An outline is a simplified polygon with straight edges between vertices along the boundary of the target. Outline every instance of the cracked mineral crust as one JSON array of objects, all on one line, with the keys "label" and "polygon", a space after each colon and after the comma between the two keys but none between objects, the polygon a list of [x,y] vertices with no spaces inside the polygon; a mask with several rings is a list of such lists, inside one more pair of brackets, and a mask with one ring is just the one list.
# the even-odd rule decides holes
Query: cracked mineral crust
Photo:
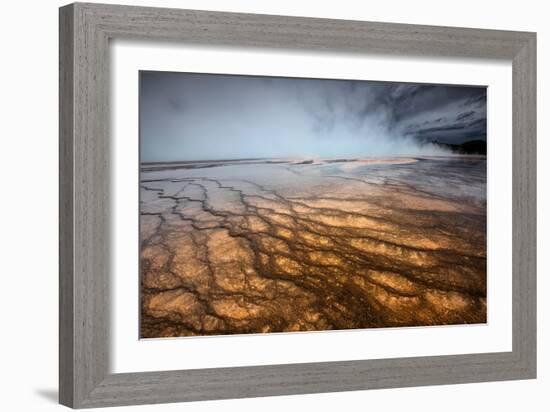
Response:
[{"label": "cracked mineral crust", "polygon": [[142,165],[140,180],[140,255],[141,303],[140,336],[145,338],[327,330],[476,323],[486,323],[486,157],[455,156],[451,157],[353,159],[299,161],[288,159],[150,164]]}]

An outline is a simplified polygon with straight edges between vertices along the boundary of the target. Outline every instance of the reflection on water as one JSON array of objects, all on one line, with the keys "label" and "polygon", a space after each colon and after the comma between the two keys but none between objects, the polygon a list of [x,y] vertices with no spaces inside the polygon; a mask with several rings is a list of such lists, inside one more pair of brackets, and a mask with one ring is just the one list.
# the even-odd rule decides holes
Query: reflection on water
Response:
[{"label": "reflection on water", "polygon": [[299,160],[262,160],[146,165],[141,172],[141,337],[158,337],[430,325],[486,322],[486,157],[454,157],[433,158]]}]

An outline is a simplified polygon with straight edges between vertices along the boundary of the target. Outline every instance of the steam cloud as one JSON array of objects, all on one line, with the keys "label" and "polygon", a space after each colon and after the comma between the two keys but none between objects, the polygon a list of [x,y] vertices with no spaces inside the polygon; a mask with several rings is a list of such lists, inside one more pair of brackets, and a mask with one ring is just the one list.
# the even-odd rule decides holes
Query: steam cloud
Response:
[{"label": "steam cloud", "polygon": [[443,149],[431,142],[451,143],[455,144],[474,139],[486,139],[486,87],[473,87],[339,80],[301,79],[157,72],[142,72],[140,79],[140,128],[141,160],[147,162],[155,161],[290,157],[351,157],[387,155],[441,154]]}]

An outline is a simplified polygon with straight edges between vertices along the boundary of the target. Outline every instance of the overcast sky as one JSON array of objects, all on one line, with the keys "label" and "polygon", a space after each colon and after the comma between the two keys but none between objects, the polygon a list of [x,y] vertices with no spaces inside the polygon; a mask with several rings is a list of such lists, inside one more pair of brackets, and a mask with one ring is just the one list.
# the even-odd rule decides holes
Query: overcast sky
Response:
[{"label": "overcast sky", "polygon": [[155,72],[141,72],[140,121],[141,161],[203,160],[269,157],[324,157],[429,154],[437,150],[428,142],[459,143],[476,139],[486,139],[486,88],[385,82],[307,79]]}]

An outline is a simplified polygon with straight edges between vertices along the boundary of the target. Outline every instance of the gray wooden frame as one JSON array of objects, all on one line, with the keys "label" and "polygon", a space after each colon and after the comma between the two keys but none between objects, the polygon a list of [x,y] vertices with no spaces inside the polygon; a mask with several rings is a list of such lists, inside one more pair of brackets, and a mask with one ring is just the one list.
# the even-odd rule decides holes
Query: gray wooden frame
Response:
[{"label": "gray wooden frame", "polygon": [[[259,15],[77,3],[60,8],[60,300],[59,371],[60,403],[76,408],[296,394],[395,387],[536,378],[536,372],[536,97],[536,37],[534,33]],[[109,88],[109,40],[115,38],[178,41],[201,44],[217,44],[317,50],[507,59],[513,64],[513,348],[512,352],[387,359],[119,374],[109,374],[108,329],[108,266]]]}]

